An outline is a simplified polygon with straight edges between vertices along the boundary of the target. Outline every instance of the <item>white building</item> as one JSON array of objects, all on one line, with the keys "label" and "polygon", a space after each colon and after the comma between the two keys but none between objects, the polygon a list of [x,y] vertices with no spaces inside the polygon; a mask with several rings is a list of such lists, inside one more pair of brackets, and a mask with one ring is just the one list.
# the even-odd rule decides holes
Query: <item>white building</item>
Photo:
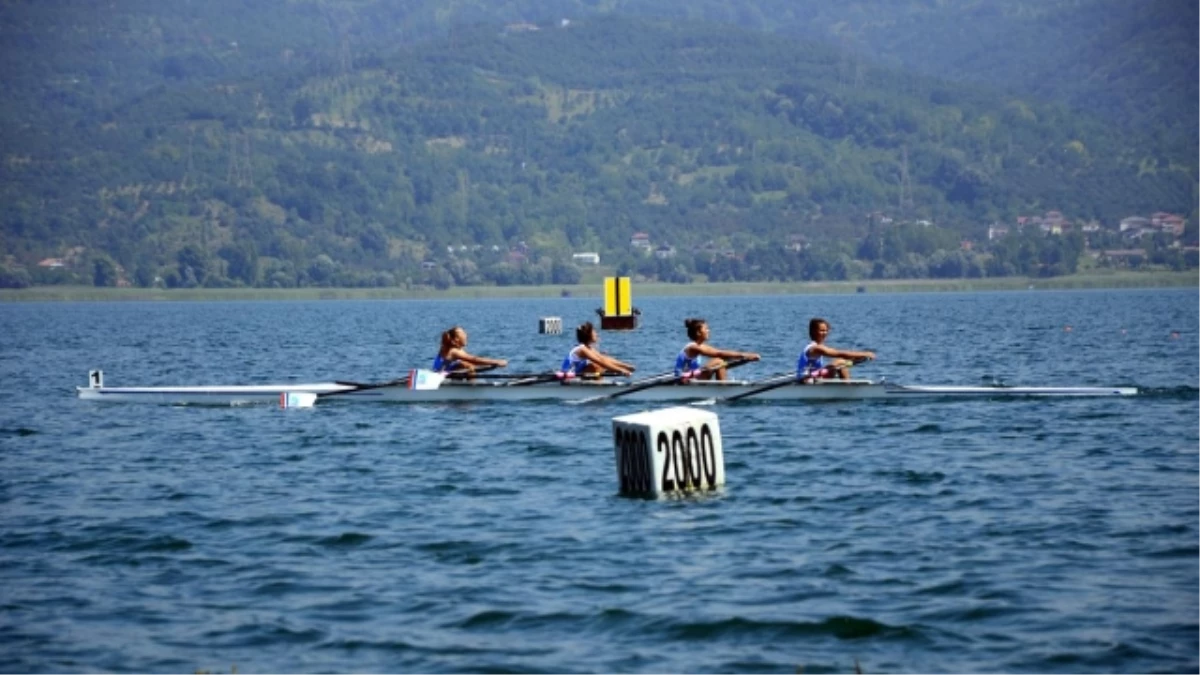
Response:
[{"label": "white building", "polygon": [[574,253],[572,256],[572,261],[578,264],[597,265],[600,263],[600,258],[598,253],[594,252],[583,252],[579,253]]}]

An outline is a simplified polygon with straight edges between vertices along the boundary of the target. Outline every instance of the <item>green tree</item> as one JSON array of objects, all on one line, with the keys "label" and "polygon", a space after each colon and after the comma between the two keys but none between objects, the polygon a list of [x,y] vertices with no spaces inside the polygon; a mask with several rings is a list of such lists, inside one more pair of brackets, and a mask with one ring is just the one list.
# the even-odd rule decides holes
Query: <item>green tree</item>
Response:
[{"label": "green tree", "polygon": [[112,258],[104,254],[98,254],[93,256],[92,262],[93,276],[93,285],[97,287],[112,287],[117,285],[118,279],[118,272],[117,267]]},{"label": "green tree", "polygon": [[178,264],[178,274],[183,280],[184,287],[191,287],[202,284],[209,271],[209,258],[206,252],[196,245],[188,244],[180,249],[175,256]]},{"label": "green tree", "polygon": [[32,281],[28,271],[23,268],[12,267],[7,265],[0,265],[0,288],[18,289],[30,287]]},{"label": "green tree", "polygon": [[570,285],[577,284],[582,280],[582,272],[578,267],[572,264],[560,261],[555,261],[551,268],[550,279],[551,283],[556,284]]},{"label": "green tree", "polygon": [[252,241],[244,241],[238,244],[227,244],[218,251],[218,255],[227,262],[227,274],[229,278],[251,286],[255,285],[258,279],[258,257],[256,249]]}]

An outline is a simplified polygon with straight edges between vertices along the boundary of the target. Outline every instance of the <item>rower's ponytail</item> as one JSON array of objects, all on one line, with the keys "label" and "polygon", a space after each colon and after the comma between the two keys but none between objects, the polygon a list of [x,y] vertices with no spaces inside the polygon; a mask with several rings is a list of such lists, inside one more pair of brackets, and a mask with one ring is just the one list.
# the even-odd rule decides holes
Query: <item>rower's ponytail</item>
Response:
[{"label": "rower's ponytail", "polygon": [[594,325],[589,321],[579,325],[576,330],[576,336],[578,344],[590,344],[593,340],[595,333]]},{"label": "rower's ponytail", "polygon": [[453,346],[455,333],[461,329],[457,326],[453,326],[441,334],[441,351],[443,354],[448,352]]}]

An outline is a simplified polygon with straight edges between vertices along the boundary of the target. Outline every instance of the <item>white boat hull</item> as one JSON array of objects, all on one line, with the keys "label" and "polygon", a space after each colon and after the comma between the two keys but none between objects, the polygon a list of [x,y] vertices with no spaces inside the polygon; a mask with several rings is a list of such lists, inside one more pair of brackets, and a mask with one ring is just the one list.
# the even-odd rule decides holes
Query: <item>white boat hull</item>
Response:
[{"label": "white boat hull", "polygon": [[[323,401],[361,401],[416,403],[436,402],[578,400],[621,392],[632,385],[624,382],[573,382],[565,384],[555,382],[524,386],[513,386],[492,382],[446,382],[435,390],[411,390],[402,385],[357,390],[351,385],[327,383],[246,386],[114,387],[77,387],[77,397],[88,400],[186,405],[238,405],[260,403],[279,403],[281,396],[288,393],[313,393]],[[834,381],[779,387],[748,397],[744,400],[799,401],[932,398],[1067,397],[1128,396],[1137,394],[1137,388],[1112,387],[914,386],[908,386],[864,380]],[[752,391],[757,385],[744,381],[696,382],[647,388],[613,399],[618,401],[681,402],[729,397]]]}]

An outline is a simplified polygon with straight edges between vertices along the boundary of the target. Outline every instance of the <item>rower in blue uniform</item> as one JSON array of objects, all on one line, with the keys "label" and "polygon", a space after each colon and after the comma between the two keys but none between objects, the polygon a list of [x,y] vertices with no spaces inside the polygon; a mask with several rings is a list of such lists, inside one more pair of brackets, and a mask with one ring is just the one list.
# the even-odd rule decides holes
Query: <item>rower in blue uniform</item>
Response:
[{"label": "rower in blue uniform", "polygon": [[[677,356],[674,369],[676,377],[693,377],[688,373],[697,373],[693,376],[706,380],[711,379],[715,376],[718,380],[726,380],[726,359],[740,359],[750,361],[758,361],[761,357],[756,353],[744,352],[718,349],[708,344],[709,329],[705,319],[691,318],[684,321],[690,341]],[[701,356],[708,358],[706,364],[701,361]]]},{"label": "rower in blue uniform", "polygon": [[[849,367],[858,362],[875,359],[875,353],[868,351],[856,351],[835,349],[825,344],[830,328],[829,322],[821,318],[813,318],[809,325],[809,334],[812,341],[802,351],[797,363],[797,378],[806,383],[811,383],[818,379],[830,379],[836,377],[843,380],[849,379]],[[827,363],[825,357],[834,359]]]},{"label": "rower in blue uniform", "polygon": [[599,334],[591,322],[585,322],[576,328],[577,345],[573,347],[564,359],[560,369],[560,377],[567,378],[578,376],[593,378],[599,377],[607,372],[627,376],[631,375],[636,367],[601,352],[595,347],[599,340]]},{"label": "rower in blue uniform", "polygon": [[469,377],[473,376],[477,367],[488,366],[503,368],[507,366],[507,361],[502,359],[495,359],[472,355],[465,350],[468,340],[467,333],[463,328],[456,326],[442,333],[440,348],[434,360],[432,369],[437,372],[446,373],[466,373]]}]

